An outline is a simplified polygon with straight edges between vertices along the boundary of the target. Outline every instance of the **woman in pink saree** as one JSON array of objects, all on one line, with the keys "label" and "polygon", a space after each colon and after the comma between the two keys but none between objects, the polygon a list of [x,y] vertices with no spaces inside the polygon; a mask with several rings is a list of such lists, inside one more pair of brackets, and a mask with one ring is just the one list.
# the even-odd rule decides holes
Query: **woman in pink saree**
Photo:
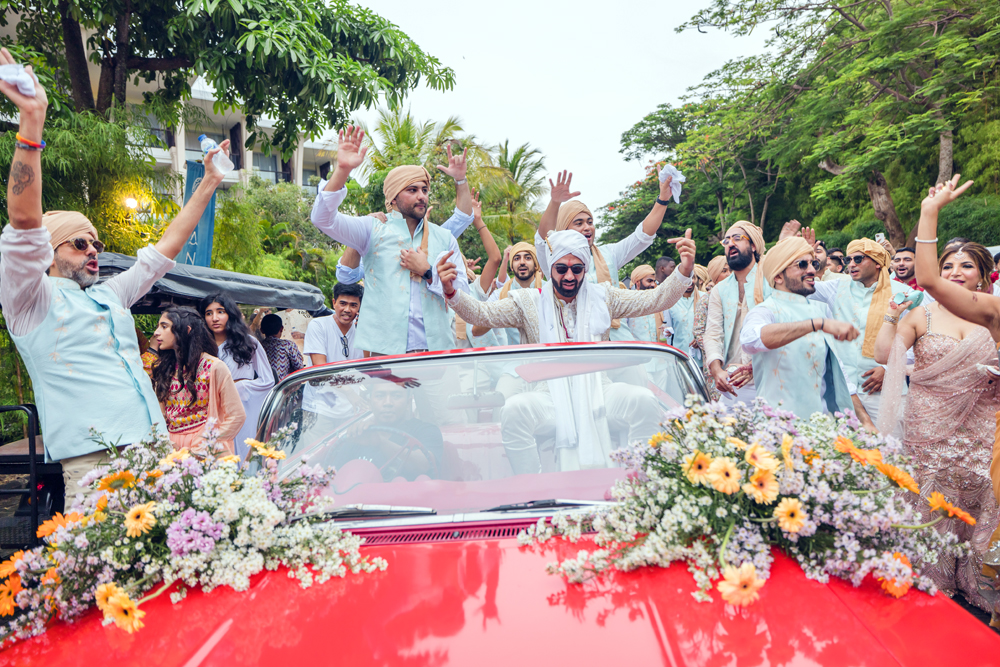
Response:
[{"label": "woman in pink saree", "polygon": [[[974,526],[955,520],[938,523],[938,530],[952,532],[972,547],[970,556],[941,555],[936,565],[924,570],[948,596],[960,590],[969,602],[991,612],[992,606],[978,590],[976,575],[982,568],[984,554],[1000,518],[990,473],[996,413],[1000,406],[999,379],[987,369],[997,366],[997,348],[988,329],[958,317],[936,301],[916,308],[900,321],[908,303],[898,305],[891,302],[876,343],[875,358],[881,363],[888,362],[878,429],[885,434],[895,431],[902,411],[902,440],[912,459],[915,478],[920,487],[920,497],[907,494],[930,521],[928,496],[937,491],[977,519]],[[991,294],[992,256],[982,245],[969,243],[947,250],[938,263],[941,278],[972,292]],[[908,396],[904,396],[906,372],[906,350],[912,346],[915,356]]]}]

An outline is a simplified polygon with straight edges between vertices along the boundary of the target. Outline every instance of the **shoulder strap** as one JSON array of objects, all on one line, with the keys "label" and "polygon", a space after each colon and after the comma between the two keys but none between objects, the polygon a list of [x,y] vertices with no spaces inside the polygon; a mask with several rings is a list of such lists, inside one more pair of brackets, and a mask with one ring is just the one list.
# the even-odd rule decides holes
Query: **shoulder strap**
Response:
[{"label": "shoulder strap", "polygon": [[926,322],[926,333],[931,333],[931,313],[929,307],[925,306],[924,308],[925,312]]}]

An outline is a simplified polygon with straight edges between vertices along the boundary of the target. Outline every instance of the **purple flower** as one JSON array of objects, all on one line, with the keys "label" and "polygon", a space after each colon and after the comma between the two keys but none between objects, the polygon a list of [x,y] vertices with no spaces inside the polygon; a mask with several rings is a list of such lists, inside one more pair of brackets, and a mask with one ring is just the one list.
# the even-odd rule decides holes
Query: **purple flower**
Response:
[{"label": "purple flower", "polygon": [[167,544],[174,556],[183,556],[196,551],[207,553],[213,550],[217,540],[221,538],[226,528],[224,523],[213,521],[210,514],[204,511],[199,511],[189,508],[182,513],[167,529]]}]

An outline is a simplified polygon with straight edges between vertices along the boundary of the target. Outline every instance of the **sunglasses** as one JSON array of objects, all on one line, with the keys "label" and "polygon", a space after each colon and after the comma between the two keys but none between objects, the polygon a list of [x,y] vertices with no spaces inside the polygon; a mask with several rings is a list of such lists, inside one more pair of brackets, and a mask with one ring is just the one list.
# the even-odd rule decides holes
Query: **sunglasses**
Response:
[{"label": "sunglasses", "polygon": [[843,264],[844,259],[843,256],[835,255],[831,255],[827,258],[839,264]]},{"label": "sunglasses", "polygon": [[846,263],[849,264],[853,261],[854,263],[859,265],[866,259],[867,255],[857,255],[855,256],[845,257]]},{"label": "sunglasses", "polygon": [[727,246],[733,243],[740,242],[746,240],[750,240],[748,236],[741,234],[734,234],[724,237],[721,241],[722,246]]},{"label": "sunglasses", "polygon": [[87,250],[88,246],[92,245],[98,253],[104,252],[105,246],[101,241],[88,239],[89,238],[79,237],[64,242],[60,245],[67,243],[72,245],[77,251],[84,252]]},{"label": "sunglasses", "polygon": [[341,335],[340,340],[342,347],[342,351],[345,358],[349,357],[350,351],[348,341],[346,335]]},{"label": "sunglasses", "polygon": [[820,267],[821,263],[817,260],[799,260],[796,265],[800,270],[806,270],[808,266],[812,266],[814,270],[818,271]]},{"label": "sunglasses", "polygon": [[572,272],[574,276],[578,276],[584,272],[585,268],[584,264],[577,264],[570,266],[563,264],[555,264],[552,269],[558,274],[563,276],[568,270]]}]

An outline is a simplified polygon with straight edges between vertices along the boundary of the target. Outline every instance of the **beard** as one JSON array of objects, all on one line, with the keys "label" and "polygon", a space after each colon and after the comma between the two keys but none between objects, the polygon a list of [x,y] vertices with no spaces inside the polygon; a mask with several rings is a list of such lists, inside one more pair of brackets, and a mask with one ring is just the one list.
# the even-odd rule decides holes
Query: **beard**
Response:
[{"label": "beard", "polygon": [[515,269],[515,276],[520,280],[526,280],[534,275],[535,270],[533,266],[523,265],[518,265]]},{"label": "beard", "polygon": [[564,289],[562,285],[562,281],[552,281],[553,288],[559,295],[566,299],[574,298],[579,292],[582,286],[583,282],[582,280],[577,280],[574,287],[568,290]]},{"label": "beard", "polygon": [[749,266],[751,262],[754,258],[752,250],[749,250],[744,253],[737,248],[737,254],[735,257],[730,255],[727,250],[727,263],[732,271],[737,271],[742,270]]},{"label": "beard", "polygon": [[100,274],[93,274],[86,268],[86,264],[92,259],[88,257],[81,264],[74,264],[67,260],[62,259],[57,255],[55,258],[56,267],[62,277],[72,280],[85,289],[96,283]]},{"label": "beard", "polygon": [[808,296],[814,293],[816,289],[814,285],[807,285],[801,277],[796,281],[791,280],[785,275],[785,284],[789,291],[800,296]]},{"label": "beard", "polygon": [[903,281],[907,281],[913,278],[915,272],[912,266],[905,268],[898,268],[895,272],[897,278]]},{"label": "beard", "polygon": [[426,204],[417,204],[407,207],[397,200],[396,204],[398,211],[404,216],[416,220],[422,220],[426,214],[427,208]]}]

